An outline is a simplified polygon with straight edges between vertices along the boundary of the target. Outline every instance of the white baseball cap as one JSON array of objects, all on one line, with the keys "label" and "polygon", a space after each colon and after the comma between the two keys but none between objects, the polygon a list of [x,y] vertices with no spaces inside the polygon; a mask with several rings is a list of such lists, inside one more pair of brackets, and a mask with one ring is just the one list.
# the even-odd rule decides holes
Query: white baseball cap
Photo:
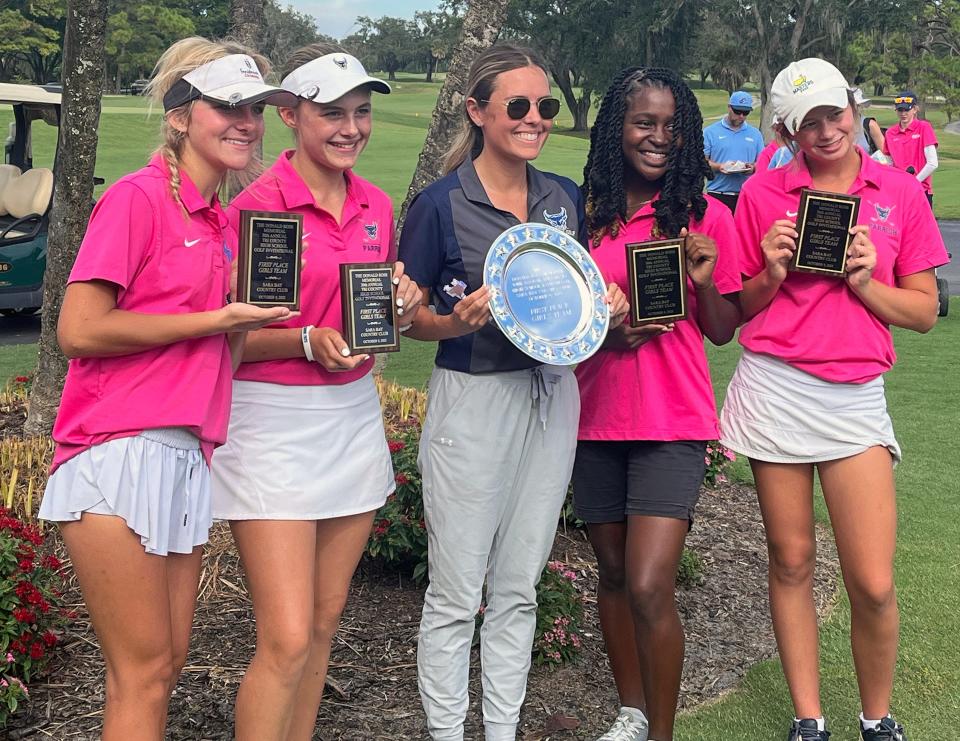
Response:
[{"label": "white baseball cap", "polygon": [[791,63],[777,75],[771,87],[771,98],[774,114],[783,124],[791,134],[795,134],[807,113],[816,107],[825,106],[840,108],[846,108],[849,104],[848,94],[850,89],[846,79],[835,66],[824,60],[817,58],[808,58]]},{"label": "white baseball cap", "polygon": [[198,67],[176,82],[163,97],[164,110],[169,111],[193,100],[202,99],[209,100],[232,107],[237,107],[262,102],[277,105],[296,105],[296,99],[288,92],[276,87],[265,84],[259,69],[252,58],[245,54],[231,54]]},{"label": "white baseball cap", "polygon": [[382,80],[369,76],[360,61],[352,55],[342,52],[338,52],[318,57],[295,69],[282,80],[280,87],[302,98],[320,103],[331,103],[356,88],[367,85],[374,91],[389,95],[391,87]]}]

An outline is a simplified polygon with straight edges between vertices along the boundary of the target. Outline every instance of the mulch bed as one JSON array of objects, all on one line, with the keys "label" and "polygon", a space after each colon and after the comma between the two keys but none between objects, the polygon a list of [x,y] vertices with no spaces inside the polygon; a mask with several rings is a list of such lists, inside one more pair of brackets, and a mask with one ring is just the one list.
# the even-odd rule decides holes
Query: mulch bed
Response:
[{"label": "mulch bed", "polygon": [[[703,558],[706,579],[702,585],[678,590],[678,601],[688,640],[680,706],[686,710],[734,688],[749,666],[776,653],[766,598],[766,554],[756,499],[751,488],[726,483],[714,490],[705,490],[688,544]],[[406,741],[426,738],[416,682],[416,639],[423,591],[404,577],[364,562],[354,580],[351,596],[333,651],[328,691],[318,719],[316,740]],[[254,628],[251,606],[228,530],[219,525],[207,551],[191,654],[170,708],[169,739],[196,741],[232,738],[232,705],[245,665],[254,650]],[[523,741],[596,738],[610,723],[617,709],[617,697],[604,652],[594,598],[597,576],[591,549],[580,530],[559,531],[553,557],[570,563],[587,598],[583,652],[575,664],[557,669],[533,668],[521,721]],[[6,739],[97,739],[103,704],[103,668],[97,645],[74,581],[66,600],[80,612],[47,676],[31,683],[31,701],[12,718]],[[821,614],[829,608],[835,594],[838,565],[833,541],[820,531],[816,597]],[[482,739],[479,703],[478,655],[474,651],[467,739]]]}]

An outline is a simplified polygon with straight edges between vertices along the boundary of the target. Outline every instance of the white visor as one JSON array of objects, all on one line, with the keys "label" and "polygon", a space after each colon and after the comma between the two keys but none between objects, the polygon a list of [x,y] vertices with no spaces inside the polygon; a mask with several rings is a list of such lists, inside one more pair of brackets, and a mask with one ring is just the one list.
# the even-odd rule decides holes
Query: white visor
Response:
[{"label": "white visor", "polygon": [[[183,80],[189,85],[190,90],[178,83],[164,99],[164,108],[169,110],[190,100],[200,98],[217,102],[234,107],[261,102],[277,105],[294,105],[296,101],[289,93],[279,88],[265,84],[257,65],[251,57],[245,54],[232,54],[200,66],[184,76]],[[177,87],[178,95],[170,96]]]},{"label": "white visor", "polygon": [[339,52],[317,58],[295,69],[282,80],[280,87],[302,98],[321,103],[331,103],[358,87],[369,85],[372,90],[388,95],[392,91],[388,83],[373,77],[369,76],[359,60],[351,55]]}]

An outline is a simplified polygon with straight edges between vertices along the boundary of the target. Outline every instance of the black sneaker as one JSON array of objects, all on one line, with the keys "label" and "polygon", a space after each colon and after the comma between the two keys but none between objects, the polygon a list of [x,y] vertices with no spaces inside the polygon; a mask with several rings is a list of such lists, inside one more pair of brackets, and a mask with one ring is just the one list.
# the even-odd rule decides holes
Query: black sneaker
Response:
[{"label": "black sneaker", "polygon": [[889,715],[883,718],[878,726],[870,730],[863,730],[861,726],[861,738],[865,741],[907,741],[907,737],[902,726]]},{"label": "black sneaker", "polygon": [[824,730],[822,731],[818,730],[818,725],[817,720],[808,718],[793,722],[787,737],[787,741],[828,741],[831,735],[829,731]]}]

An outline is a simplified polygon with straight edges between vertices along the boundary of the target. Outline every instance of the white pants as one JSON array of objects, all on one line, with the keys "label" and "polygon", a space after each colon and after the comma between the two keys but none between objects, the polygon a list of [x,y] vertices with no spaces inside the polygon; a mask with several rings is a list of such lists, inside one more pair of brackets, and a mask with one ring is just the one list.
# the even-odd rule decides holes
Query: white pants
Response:
[{"label": "white pants", "polygon": [[513,741],[525,692],[536,622],[536,587],[553,543],[574,460],[580,404],[576,378],[568,368],[545,367],[537,370],[477,375],[435,368],[430,382],[428,411],[422,434],[418,463],[423,477],[424,508],[429,540],[429,585],[426,592],[418,646],[418,682],[432,740],[462,740],[468,697],[469,658],[475,623],[486,578],[486,606],[481,634],[483,713],[487,741]]}]

